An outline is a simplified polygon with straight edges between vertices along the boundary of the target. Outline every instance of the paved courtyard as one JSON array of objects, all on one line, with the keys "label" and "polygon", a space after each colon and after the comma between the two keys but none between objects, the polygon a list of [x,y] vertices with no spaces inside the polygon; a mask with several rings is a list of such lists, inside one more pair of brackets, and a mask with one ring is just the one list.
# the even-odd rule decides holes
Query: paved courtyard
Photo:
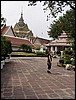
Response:
[{"label": "paved courtyard", "polygon": [[20,58],[20,59],[18,58],[12,57],[10,62],[6,64],[2,70],[1,71],[1,99],[75,99],[75,71],[71,70],[67,70],[61,67],[58,67],[57,64],[58,60],[57,58],[53,58],[53,62],[51,71],[51,75],[50,73],[47,73],[47,66],[46,61],[47,63],[47,58],[45,57],[31,58],[33,57]]}]

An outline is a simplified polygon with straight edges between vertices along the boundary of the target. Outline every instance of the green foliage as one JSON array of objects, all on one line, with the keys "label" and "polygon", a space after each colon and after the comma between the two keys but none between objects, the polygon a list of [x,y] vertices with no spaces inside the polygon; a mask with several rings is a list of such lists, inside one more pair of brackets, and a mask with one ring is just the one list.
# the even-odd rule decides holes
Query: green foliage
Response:
[{"label": "green foliage", "polygon": [[36,50],[40,50],[40,47],[37,47]]},{"label": "green foliage", "polygon": [[8,39],[6,42],[7,47],[6,45],[6,50],[7,54],[10,54],[12,51],[12,45],[10,41]]},{"label": "green foliage", "polygon": [[70,58],[69,57],[65,57],[64,60],[70,60]]},{"label": "green foliage", "polygon": [[11,42],[6,40],[7,39],[3,36],[1,36],[1,60],[3,60],[7,57],[5,56],[9,56],[7,55],[9,54],[13,51],[12,50]]},{"label": "green foliage", "polygon": [[69,57],[65,57],[67,58],[61,58],[59,61],[60,63],[65,64],[71,64],[76,62],[72,61],[71,61]]},{"label": "green foliage", "polygon": [[[66,12],[67,13],[62,16],[64,17],[58,17],[60,18],[56,21],[54,21],[54,23],[50,25],[50,29],[49,27],[50,31],[49,29],[48,34],[50,37],[57,38],[62,32],[62,30],[66,30],[65,31],[68,35],[69,36],[68,41],[72,43],[73,53],[75,57],[75,11],[74,10],[70,10]],[[71,53],[70,51],[69,54]]]},{"label": "green foliage", "polygon": [[70,58],[71,60],[72,50],[69,49],[71,48],[67,48],[67,49],[63,51],[64,56],[63,61],[64,59],[64,64],[71,64],[72,60],[71,62]]},{"label": "green foliage", "polygon": [[24,52],[20,51],[21,52],[15,51],[17,52],[12,52],[11,55],[12,56],[16,57],[14,56],[19,57],[19,56],[22,57],[46,57],[47,55],[46,54],[41,52],[33,53]]},{"label": "green foliage", "polygon": [[48,34],[50,37],[57,38],[62,32],[63,29],[66,33],[68,33],[69,36],[70,34],[70,40],[71,38],[74,39],[75,37],[75,11],[73,10],[69,10],[65,12],[67,13],[65,14],[61,17],[59,17],[59,19],[55,21],[51,24],[49,29]]},{"label": "green foliage", "polygon": [[72,61],[70,60],[65,60],[64,58],[64,64],[71,64]]},{"label": "green foliage", "polygon": [[61,53],[58,49],[56,53],[58,54],[62,54]]},{"label": "green foliage", "polygon": [[12,51],[12,49],[11,42],[7,40],[6,39],[5,37],[1,36],[1,55],[7,55],[11,53]]},{"label": "green foliage", "polygon": [[46,49],[45,52],[46,56],[48,53],[48,49]]},{"label": "green foliage", "polygon": [[74,55],[72,55],[73,53],[72,49],[71,51],[70,48],[67,48],[67,49],[63,51],[64,56],[65,60],[66,58],[69,59]]},{"label": "green foliage", "polygon": [[75,65],[75,60],[72,60],[71,63],[73,65]]},{"label": "green foliage", "polygon": [[64,64],[64,59],[59,59],[59,63]]},{"label": "green foliage", "polygon": [[72,61],[68,58],[61,58],[59,61],[60,63],[65,64],[71,64]]},{"label": "green foliage", "polygon": [[38,56],[34,53],[31,53],[19,51],[13,51],[11,54],[11,56],[13,56],[20,57],[18,56],[23,57],[33,57]]},{"label": "green foliage", "polygon": [[32,50],[31,46],[24,44],[23,43],[20,47],[23,51],[28,52],[32,52]]},{"label": "green foliage", "polygon": [[37,56],[45,56],[47,55],[43,52],[36,52]]},{"label": "green foliage", "polygon": [[52,24],[51,23],[49,30],[48,32],[47,30],[49,37],[58,38],[58,37],[62,32],[62,28],[60,24],[60,21],[59,23],[57,22]]},{"label": "green foliage", "polygon": [[64,50],[64,54],[72,55],[70,54],[72,54],[72,50]]},{"label": "green foliage", "polygon": [[[11,42],[7,40],[6,39],[4,36],[3,37],[1,33],[1,60],[5,59],[7,55],[11,53],[12,51],[12,49]],[[3,18],[1,14],[1,28],[5,23],[5,19],[4,16]]]},{"label": "green foliage", "polygon": [[6,53],[6,38],[2,36],[1,37],[1,55],[5,55]]}]

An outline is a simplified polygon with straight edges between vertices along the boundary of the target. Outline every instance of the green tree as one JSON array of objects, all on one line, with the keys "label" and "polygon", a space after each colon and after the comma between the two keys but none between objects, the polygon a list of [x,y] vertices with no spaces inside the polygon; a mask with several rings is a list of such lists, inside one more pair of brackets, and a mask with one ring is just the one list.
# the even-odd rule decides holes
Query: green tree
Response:
[{"label": "green tree", "polygon": [[[7,54],[12,52],[12,48],[11,43],[10,41],[6,40],[6,37],[2,36],[2,33],[1,35],[1,55],[5,55],[3,56],[7,55]],[[1,14],[1,28],[5,23],[5,19]]]},{"label": "green tree", "polygon": [[7,44],[6,49],[7,54],[10,54],[12,51],[12,45],[10,41],[8,40],[6,40],[6,46]]},{"label": "green tree", "polygon": [[75,56],[75,11],[73,10],[70,10],[66,11],[66,15],[65,13],[61,18],[60,16],[58,20],[53,22],[53,24],[51,24],[49,29],[48,34],[50,37],[57,38],[59,34],[60,35],[62,33],[62,29],[63,30],[71,37],[67,39],[69,40],[67,41],[72,42],[72,46],[74,53]]},{"label": "green tree", "polygon": [[12,49],[11,42],[7,40],[6,39],[3,35],[1,38],[1,55],[4,55],[5,56],[11,53],[12,51]]},{"label": "green tree", "polygon": [[24,51],[28,50],[27,49],[27,45],[23,44],[19,47]]},{"label": "green tree", "polygon": [[30,52],[32,52],[32,50],[31,46],[24,44],[23,43],[20,47],[23,51]]},{"label": "green tree", "polygon": [[67,13],[65,14],[61,17],[58,17],[60,18],[56,21],[54,21],[54,23],[50,25],[50,29],[49,27],[50,31],[49,29],[48,34],[50,37],[57,38],[59,34],[60,35],[62,32],[63,29],[70,37],[68,40],[70,41],[68,42],[72,42],[72,47],[75,54],[75,11],[73,10],[69,10],[65,12]]},{"label": "green tree", "polygon": [[59,17],[59,19],[55,21],[51,24],[49,29],[48,34],[50,37],[57,38],[58,36],[59,35],[60,35],[63,30],[71,36],[72,40],[75,38],[75,11],[73,10],[69,10],[65,12],[67,13],[65,14],[61,17]]},{"label": "green tree", "polygon": [[6,46],[6,38],[2,36],[1,39],[1,55],[5,55],[6,53],[6,48],[5,50]]}]

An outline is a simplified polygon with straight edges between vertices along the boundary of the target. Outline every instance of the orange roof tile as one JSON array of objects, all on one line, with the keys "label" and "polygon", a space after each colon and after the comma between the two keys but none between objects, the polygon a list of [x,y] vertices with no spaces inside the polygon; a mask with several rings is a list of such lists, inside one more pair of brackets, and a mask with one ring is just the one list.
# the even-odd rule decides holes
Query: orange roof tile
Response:
[{"label": "orange roof tile", "polygon": [[10,27],[12,31],[14,36],[16,36],[14,31],[11,25],[11,27],[9,26],[7,26],[5,25],[1,30],[2,35],[4,35],[9,28]]},{"label": "orange roof tile", "polygon": [[5,34],[9,27],[3,27],[1,31],[2,35],[4,35]]}]

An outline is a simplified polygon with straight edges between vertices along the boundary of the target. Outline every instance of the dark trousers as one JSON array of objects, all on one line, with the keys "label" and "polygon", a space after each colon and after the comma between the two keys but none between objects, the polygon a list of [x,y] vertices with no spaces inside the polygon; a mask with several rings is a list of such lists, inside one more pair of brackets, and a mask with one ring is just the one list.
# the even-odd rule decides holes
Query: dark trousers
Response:
[{"label": "dark trousers", "polygon": [[48,66],[49,71],[51,68],[51,63],[49,61]]}]

